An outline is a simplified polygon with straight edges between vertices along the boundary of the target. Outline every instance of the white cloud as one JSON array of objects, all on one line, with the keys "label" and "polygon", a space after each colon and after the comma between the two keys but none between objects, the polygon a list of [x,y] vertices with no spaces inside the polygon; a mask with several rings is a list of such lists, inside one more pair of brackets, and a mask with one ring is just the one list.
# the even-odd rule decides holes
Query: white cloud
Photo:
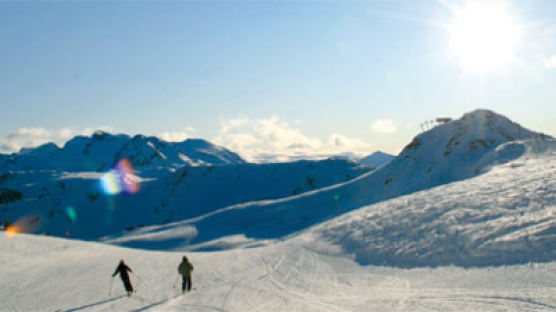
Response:
[{"label": "white cloud", "polygon": [[305,135],[298,129],[276,116],[261,119],[251,119],[244,117],[222,121],[218,134],[214,141],[238,153],[247,160],[256,162],[275,161],[285,161],[300,158],[319,158],[346,153],[363,155],[369,152],[370,148],[369,144],[357,138],[351,138],[341,134],[332,134],[326,141]]},{"label": "white cloud", "polygon": [[371,126],[371,130],[376,133],[395,133],[397,129],[392,119],[379,119],[374,122]]},{"label": "white cloud", "polygon": [[242,116],[241,117],[235,118],[229,120],[223,121],[221,121],[220,132],[226,132],[236,128],[238,128],[242,126],[247,124],[249,121],[248,117]]},{"label": "white cloud", "polygon": [[556,54],[553,55],[553,56],[548,59],[545,63],[545,65],[549,68],[555,68],[556,70]]},{"label": "white cloud", "polygon": [[85,128],[80,131],[76,130],[73,130],[73,134],[69,137],[72,137],[76,135],[82,135],[89,136],[95,132],[96,131],[102,131],[110,133],[114,133],[115,131],[115,129],[111,126],[99,126],[101,127],[91,128]]},{"label": "white cloud", "polygon": [[262,141],[253,135],[248,133],[230,133],[226,135],[226,139],[236,148],[241,150],[251,147],[249,146],[257,145],[262,143]]},{"label": "white cloud", "polygon": [[95,130],[112,131],[112,127],[103,126],[105,127],[93,128],[87,128],[79,130],[72,128],[63,128],[58,130],[54,130],[43,128],[28,128],[24,127],[19,129],[15,132],[10,134],[3,138],[0,138],[0,153],[11,153],[16,152],[25,147],[35,147],[49,142],[53,142],[60,146],[64,144],[68,140],[77,135],[91,135]]},{"label": "white cloud", "polygon": [[353,151],[357,152],[362,151],[367,151],[369,148],[369,144],[365,142],[360,139],[354,138],[350,138],[341,134],[332,134],[328,139],[328,145],[330,148],[339,152]]},{"label": "white cloud", "polygon": [[287,123],[282,121],[276,116],[269,117],[271,118],[257,120],[254,125],[254,131],[260,136],[265,139],[268,144],[277,149],[281,149],[288,148],[293,150],[308,149],[318,149],[322,144],[318,139],[306,137],[297,129],[291,128]]},{"label": "white cloud", "polygon": [[169,131],[163,132],[158,135],[158,137],[165,141],[170,142],[181,142],[185,140],[190,137],[190,133],[194,131],[194,127],[189,126],[184,129],[185,130],[179,131]]}]

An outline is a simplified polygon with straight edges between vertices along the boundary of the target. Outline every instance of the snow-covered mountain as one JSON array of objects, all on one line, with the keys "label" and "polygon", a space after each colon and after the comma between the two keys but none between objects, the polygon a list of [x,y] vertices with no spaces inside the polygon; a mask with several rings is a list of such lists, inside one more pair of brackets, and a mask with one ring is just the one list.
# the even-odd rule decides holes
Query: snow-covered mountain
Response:
[{"label": "snow-covered mountain", "polygon": [[313,160],[336,159],[341,159],[355,161],[359,160],[362,155],[350,152],[338,153],[320,153],[312,154],[300,153],[296,155],[292,155],[280,153],[276,153],[260,152],[255,155],[254,163],[272,163],[293,162],[303,160]]},{"label": "snow-covered mountain", "polygon": [[[484,174],[363,207],[321,223],[322,215],[333,208],[339,213],[344,209],[342,198],[346,196],[339,186],[298,196],[305,199],[328,197],[329,205],[309,206],[305,209],[292,199],[275,201],[266,205],[239,205],[187,221],[133,231],[122,236],[107,238],[108,242],[147,248],[205,250],[271,245],[278,239],[290,238],[311,247],[315,251],[333,256],[349,256],[361,265],[380,265],[402,267],[456,265],[464,267],[502,265],[521,263],[555,261],[556,253],[552,247],[556,242],[556,221],[553,217],[556,211],[556,139],[543,141],[529,140],[505,143],[492,152],[491,168]],[[291,235],[300,225],[315,224]],[[179,245],[179,236],[188,238],[187,244]],[[506,162],[508,155],[514,160]]]},{"label": "snow-covered mountain", "polygon": [[224,148],[201,139],[188,139],[182,142],[167,142],[155,137],[149,137],[141,135],[136,135],[132,137],[123,134],[115,135],[100,131],[97,131],[89,137],[78,136],[70,140],[61,149],[53,143],[48,143],[35,148],[25,148],[16,153],[9,155],[4,155],[0,160],[0,171],[59,170],[75,172],[90,171],[102,172],[109,169],[120,160],[126,158],[136,169],[147,171],[162,168],[166,170],[181,167],[185,165],[224,164],[240,164],[245,162],[239,155]]},{"label": "snow-covered mountain", "polygon": [[[556,140],[509,142],[497,148],[498,160],[482,175],[371,205],[340,216],[279,241],[253,238],[248,247],[215,252],[186,252],[195,267],[192,292],[181,296],[177,282],[177,267],[183,252],[131,249],[96,243],[31,235],[0,235],[0,300],[4,311],[48,311],[261,311],[391,311],[550,311],[556,309],[556,300],[554,296],[556,225],[553,217],[556,211]],[[122,257],[133,268],[131,279],[137,292],[131,297],[126,297],[120,280],[109,277]],[[183,228],[175,227],[171,233],[165,228],[149,232],[154,241]],[[220,246],[234,246],[241,237],[221,237]],[[285,227],[284,219],[257,226],[260,232],[265,227]]]},{"label": "snow-covered mountain", "polygon": [[381,167],[385,165],[393,159],[395,158],[395,156],[379,151],[378,151],[357,160],[360,163],[371,166],[377,168]]},{"label": "snow-covered mountain", "polygon": [[[534,141],[529,140],[506,143],[498,147],[495,153],[498,159],[487,173],[473,178],[444,185],[361,208],[315,227],[304,239],[308,241],[332,243],[354,257],[358,263],[407,267],[447,265],[452,264],[465,267],[551,261],[556,260],[556,252],[552,247],[556,242],[556,221],[554,217],[556,208],[556,140]],[[508,155],[515,159],[506,163]]]},{"label": "snow-covered mountain", "polygon": [[[110,238],[110,241],[132,246],[157,249],[176,248],[200,249],[207,248],[226,248],[243,244],[250,244],[253,240],[281,238],[350,211],[381,201],[448,183],[470,178],[485,172],[490,167],[500,163],[505,163],[523,156],[537,144],[551,144],[552,138],[526,129],[502,116],[486,110],[477,110],[449,123],[441,125],[419,135],[393,160],[382,168],[341,184],[283,199],[237,205],[190,220],[161,227],[146,228],[130,233],[124,238]],[[181,237],[176,228],[188,228],[187,235]],[[233,242],[221,240],[225,236],[233,237]],[[157,236],[156,243],[147,238]],[[167,236],[163,231],[174,232]]]},{"label": "snow-covered mountain", "polygon": [[[556,242],[556,140],[527,130],[492,112],[480,110],[419,135],[390,164],[351,180],[321,188],[316,179],[311,180],[316,189],[289,197],[228,206],[185,221],[132,229],[102,238],[105,242],[155,249],[198,250],[186,252],[195,267],[192,292],[180,296],[175,272],[183,252],[140,250],[89,242],[8,232],[0,236],[0,310],[99,311],[400,311],[494,311],[555,310],[554,288],[556,257],[553,247]],[[108,226],[138,217],[156,218],[141,209],[152,202],[168,209],[190,202],[183,194],[189,191],[196,193],[203,189],[214,190],[206,196],[218,197],[241,192],[245,181],[260,188],[258,194],[267,188],[261,185],[269,175],[280,176],[279,181],[296,174],[308,185],[303,169],[313,165],[319,171],[339,164],[337,159],[326,162],[303,162],[265,166],[249,164],[218,166],[184,167],[164,177],[143,179],[140,192],[127,196],[92,195],[88,200],[102,204],[66,210],[49,225],[69,231],[68,224],[78,225],[77,220],[100,217],[87,225]],[[0,176],[0,217],[5,210],[24,211],[30,205],[39,210],[75,195],[103,173],[38,171],[27,177],[19,172],[9,172]],[[133,269],[132,281],[137,291],[132,297],[126,297],[119,280],[109,278],[118,261],[123,258]],[[38,226],[37,216],[27,212],[12,227]],[[18,195],[15,185],[42,191],[40,196]],[[195,182],[204,180],[207,186],[195,190]],[[221,189],[213,188],[213,181],[225,181]],[[350,168],[359,168],[354,163],[344,162]],[[45,190],[43,180],[54,187]],[[270,188],[279,184],[269,181]]]},{"label": "snow-covered mountain", "polygon": [[[260,240],[281,238],[353,210],[381,201],[452,182],[467,179],[486,172],[492,166],[514,160],[525,154],[535,142],[549,142],[551,137],[530,131],[491,111],[477,110],[449,123],[441,125],[419,135],[394,159],[378,170],[367,172],[355,163],[339,159],[315,162],[310,161],[280,164],[183,167],[163,176],[151,177],[135,177],[141,184],[141,190],[135,194],[105,195],[97,183],[104,173],[92,172],[39,171],[7,172],[1,175],[2,201],[0,220],[7,216],[9,222],[23,218],[28,231],[96,240],[103,235],[103,240],[137,247],[160,249],[184,248],[189,249],[224,248],[253,243],[259,244]],[[109,140],[118,140],[117,136],[110,136]]]},{"label": "snow-covered mountain", "polygon": [[199,216],[235,204],[264,199],[268,200],[286,197],[347,181],[371,170],[357,163],[344,160],[324,160],[322,161],[301,161],[292,163],[215,165],[205,166],[184,166],[172,171],[158,170],[156,176],[146,178],[135,176],[139,190],[132,194],[107,194],[107,185],[101,183],[107,174],[103,172],[73,172],[54,170],[8,171],[0,175],[0,222],[9,223],[18,222],[21,231],[35,233],[47,233],[52,235],[86,239],[96,239],[103,236],[148,225],[161,224]]}]

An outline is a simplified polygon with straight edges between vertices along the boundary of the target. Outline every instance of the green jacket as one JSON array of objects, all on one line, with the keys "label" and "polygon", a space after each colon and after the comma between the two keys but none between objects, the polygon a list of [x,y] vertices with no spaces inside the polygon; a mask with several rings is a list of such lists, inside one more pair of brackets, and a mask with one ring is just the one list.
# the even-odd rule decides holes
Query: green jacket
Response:
[{"label": "green jacket", "polygon": [[190,276],[194,268],[192,264],[188,262],[184,261],[182,261],[178,267],[178,273],[184,277],[186,277]]}]

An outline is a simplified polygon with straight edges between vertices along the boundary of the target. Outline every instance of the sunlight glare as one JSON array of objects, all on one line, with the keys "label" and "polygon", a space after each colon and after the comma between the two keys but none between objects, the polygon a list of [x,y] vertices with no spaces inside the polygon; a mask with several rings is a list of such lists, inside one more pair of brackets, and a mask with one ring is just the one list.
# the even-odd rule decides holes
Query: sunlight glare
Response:
[{"label": "sunlight glare", "polygon": [[452,55],[464,70],[481,73],[506,66],[515,60],[515,54],[521,32],[520,28],[515,22],[504,1],[471,1],[462,6],[453,8],[453,19],[448,27],[449,35],[449,47]]}]

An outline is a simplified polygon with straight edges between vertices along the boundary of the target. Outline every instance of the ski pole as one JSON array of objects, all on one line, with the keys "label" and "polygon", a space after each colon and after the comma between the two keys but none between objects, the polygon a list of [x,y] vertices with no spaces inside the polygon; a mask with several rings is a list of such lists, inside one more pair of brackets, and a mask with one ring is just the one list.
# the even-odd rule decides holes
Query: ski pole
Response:
[{"label": "ski pole", "polygon": [[179,274],[176,278],[176,279],[173,285],[173,288],[176,288],[176,285],[178,281],[179,277]]},{"label": "ski pole", "polygon": [[107,295],[111,296],[111,291],[113,283],[114,277],[113,275],[111,278],[111,280],[109,290],[109,294]]}]

